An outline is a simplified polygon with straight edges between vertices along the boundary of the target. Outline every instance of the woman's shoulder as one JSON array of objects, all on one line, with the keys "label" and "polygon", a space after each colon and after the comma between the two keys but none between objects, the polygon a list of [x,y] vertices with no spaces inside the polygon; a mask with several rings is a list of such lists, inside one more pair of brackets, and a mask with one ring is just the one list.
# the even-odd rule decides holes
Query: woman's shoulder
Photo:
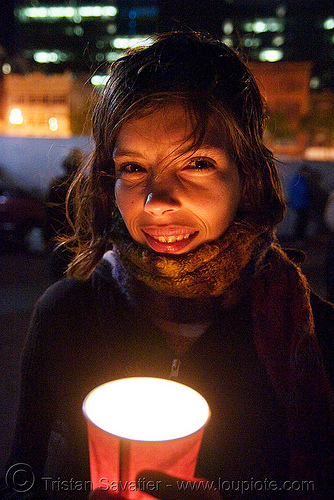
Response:
[{"label": "woman's shoulder", "polygon": [[36,324],[43,329],[47,328],[51,330],[69,328],[73,331],[90,325],[100,317],[103,310],[104,316],[109,312],[109,318],[113,313],[113,309],[118,306],[119,301],[117,288],[111,277],[110,265],[103,262],[87,281],[75,278],[65,278],[51,285],[36,302],[32,317],[32,325]]},{"label": "woman's shoulder", "polygon": [[334,333],[334,304],[326,300],[315,293],[311,291],[310,300],[312,309],[315,323],[315,327],[322,330],[331,331]]},{"label": "woman's shoulder", "polygon": [[68,309],[73,303],[78,305],[83,301],[88,301],[90,295],[91,285],[90,280],[81,280],[74,278],[65,278],[56,282],[49,286],[37,301],[35,307],[41,311],[47,311]]},{"label": "woman's shoulder", "polygon": [[315,331],[322,353],[325,365],[331,379],[334,385],[334,310],[334,305],[312,292],[310,297],[312,310],[314,319]]},{"label": "woman's shoulder", "polygon": [[36,306],[40,309],[52,309],[56,308],[67,309],[74,305],[78,306],[82,304],[89,304],[93,305],[97,300],[101,300],[101,296],[106,293],[110,294],[113,287],[114,289],[114,284],[111,273],[109,262],[102,261],[97,267],[89,278],[84,280],[76,278],[64,278],[52,284],[46,290],[37,301]]}]

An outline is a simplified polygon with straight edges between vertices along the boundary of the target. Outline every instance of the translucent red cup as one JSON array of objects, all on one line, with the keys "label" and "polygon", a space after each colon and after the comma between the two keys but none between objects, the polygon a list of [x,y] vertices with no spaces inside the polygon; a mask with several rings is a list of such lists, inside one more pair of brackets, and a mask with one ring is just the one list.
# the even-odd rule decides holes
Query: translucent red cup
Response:
[{"label": "translucent red cup", "polygon": [[111,381],[96,388],[88,394],[83,403],[83,411],[87,421],[92,487],[119,493],[125,498],[139,500],[151,498],[140,490],[159,491],[159,481],[149,483],[139,474],[145,470],[153,470],[190,480],[194,478],[197,458],[205,426],[210,418],[210,410],[206,401],[200,394],[189,387],[174,381],[149,377],[135,377]]}]

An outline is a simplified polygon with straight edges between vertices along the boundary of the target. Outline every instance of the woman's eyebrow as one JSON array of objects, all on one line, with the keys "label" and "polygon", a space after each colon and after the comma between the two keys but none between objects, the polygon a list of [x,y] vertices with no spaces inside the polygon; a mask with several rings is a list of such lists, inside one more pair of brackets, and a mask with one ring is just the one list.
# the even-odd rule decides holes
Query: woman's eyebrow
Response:
[{"label": "woman's eyebrow", "polygon": [[115,149],[113,152],[113,157],[114,159],[120,157],[135,157],[142,158],[143,156],[140,152],[136,151],[127,150],[123,149],[119,149],[115,148]]}]

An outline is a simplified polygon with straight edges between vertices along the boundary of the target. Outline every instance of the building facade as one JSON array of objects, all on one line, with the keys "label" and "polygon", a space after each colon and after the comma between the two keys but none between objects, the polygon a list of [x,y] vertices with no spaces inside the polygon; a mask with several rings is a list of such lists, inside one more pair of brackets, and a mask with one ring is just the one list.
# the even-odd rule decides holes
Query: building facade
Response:
[{"label": "building facade", "polygon": [[3,78],[2,106],[2,119],[0,123],[0,131],[1,135],[36,137],[67,137],[72,136],[70,122],[70,109],[72,81],[72,75],[68,73],[52,75],[47,75],[37,72],[25,75],[9,74]]}]

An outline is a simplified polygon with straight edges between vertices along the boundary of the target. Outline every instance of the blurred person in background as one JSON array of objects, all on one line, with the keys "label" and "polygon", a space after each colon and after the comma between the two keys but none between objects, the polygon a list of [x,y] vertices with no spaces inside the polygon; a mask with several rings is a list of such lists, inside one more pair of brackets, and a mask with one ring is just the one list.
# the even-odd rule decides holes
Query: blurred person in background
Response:
[{"label": "blurred person in background", "polygon": [[63,160],[62,165],[64,172],[63,176],[57,178],[52,182],[46,199],[47,205],[46,238],[49,245],[50,254],[49,258],[50,276],[53,282],[65,277],[67,267],[71,258],[71,253],[65,246],[59,246],[59,238],[69,234],[71,230],[68,215],[70,218],[71,214],[66,214],[66,197],[70,186],[74,176],[81,164],[83,159],[83,152],[78,148],[73,148]]}]

